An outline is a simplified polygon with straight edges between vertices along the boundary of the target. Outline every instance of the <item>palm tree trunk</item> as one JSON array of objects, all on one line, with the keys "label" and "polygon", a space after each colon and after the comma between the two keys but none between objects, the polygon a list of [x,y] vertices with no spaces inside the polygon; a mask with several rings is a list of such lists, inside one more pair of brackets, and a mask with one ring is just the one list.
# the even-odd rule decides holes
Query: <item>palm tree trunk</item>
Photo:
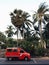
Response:
[{"label": "palm tree trunk", "polygon": [[42,34],[42,30],[41,19],[39,22],[39,26],[40,38],[41,43],[40,41],[41,44],[42,49],[43,47],[43,39]]},{"label": "palm tree trunk", "polygon": [[40,35],[40,39],[41,43],[40,41],[41,44],[40,44],[42,48],[46,48],[46,43],[43,39],[42,34],[42,30],[41,19],[39,22],[39,29]]}]

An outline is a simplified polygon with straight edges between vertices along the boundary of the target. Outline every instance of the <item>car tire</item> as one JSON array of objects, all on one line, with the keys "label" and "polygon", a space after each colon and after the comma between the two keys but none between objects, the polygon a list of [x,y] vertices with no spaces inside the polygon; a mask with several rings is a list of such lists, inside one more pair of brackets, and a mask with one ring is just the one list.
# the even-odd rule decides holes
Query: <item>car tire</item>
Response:
[{"label": "car tire", "polygon": [[11,58],[7,58],[8,61],[12,59]]},{"label": "car tire", "polygon": [[29,60],[28,57],[25,57],[24,60],[27,61]]}]

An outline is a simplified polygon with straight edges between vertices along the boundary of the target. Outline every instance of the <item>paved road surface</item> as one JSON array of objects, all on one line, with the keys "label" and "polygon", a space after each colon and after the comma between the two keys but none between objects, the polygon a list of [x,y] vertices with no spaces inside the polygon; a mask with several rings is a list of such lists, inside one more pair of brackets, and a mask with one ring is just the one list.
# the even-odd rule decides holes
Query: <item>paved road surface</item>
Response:
[{"label": "paved road surface", "polygon": [[[0,64],[0,65],[45,65],[45,64]],[[47,65],[47,64],[46,64]]]},{"label": "paved road surface", "polygon": [[[22,65],[45,65],[45,64],[22,64]],[[0,64],[0,65],[21,65],[21,64]],[[46,65],[47,65],[47,64]]]},{"label": "paved road surface", "polygon": [[45,58],[31,58],[31,61],[8,61],[4,58],[0,58],[0,65],[36,65],[41,64],[39,65],[44,64],[49,64],[49,58],[47,57]]}]

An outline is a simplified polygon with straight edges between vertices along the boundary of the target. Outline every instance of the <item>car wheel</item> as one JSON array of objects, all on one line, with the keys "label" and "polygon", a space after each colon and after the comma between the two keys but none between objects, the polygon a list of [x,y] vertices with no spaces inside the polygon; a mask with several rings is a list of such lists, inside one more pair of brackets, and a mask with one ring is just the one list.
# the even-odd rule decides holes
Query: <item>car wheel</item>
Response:
[{"label": "car wheel", "polygon": [[27,61],[28,61],[28,57],[25,57],[24,60]]},{"label": "car wheel", "polygon": [[11,58],[7,58],[8,61],[12,59]]}]

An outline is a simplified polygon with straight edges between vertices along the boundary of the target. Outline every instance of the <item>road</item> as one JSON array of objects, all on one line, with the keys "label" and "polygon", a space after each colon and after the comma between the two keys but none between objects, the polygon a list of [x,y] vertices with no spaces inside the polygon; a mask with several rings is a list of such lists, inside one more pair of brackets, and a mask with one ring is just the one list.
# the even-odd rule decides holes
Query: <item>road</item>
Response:
[{"label": "road", "polygon": [[7,61],[6,58],[0,58],[0,65],[31,65],[44,64],[49,64],[49,58],[47,57],[45,58],[31,58],[31,61],[15,61],[17,60],[13,61]]}]

